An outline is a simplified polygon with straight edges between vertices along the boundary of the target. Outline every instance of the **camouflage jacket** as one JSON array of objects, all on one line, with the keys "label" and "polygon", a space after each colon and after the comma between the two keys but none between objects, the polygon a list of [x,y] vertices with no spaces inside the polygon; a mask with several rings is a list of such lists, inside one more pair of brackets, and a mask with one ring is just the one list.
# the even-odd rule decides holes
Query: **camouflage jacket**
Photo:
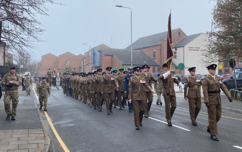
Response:
[{"label": "camouflage jacket", "polygon": [[46,82],[42,82],[38,84],[37,89],[37,94],[39,94],[39,96],[46,96],[50,95],[51,92],[49,84]]},{"label": "camouflage jacket", "polygon": [[154,88],[156,92],[162,93],[163,89],[163,83],[161,79],[158,79],[158,83],[159,83],[158,85],[155,81],[154,84]]},{"label": "camouflage jacket", "polygon": [[26,87],[30,87],[28,86],[32,85],[32,80],[31,79],[26,77],[24,80],[24,82],[23,82]]},{"label": "camouflage jacket", "polygon": [[[11,75],[10,73],[6,74],[5,74],[1,82],[3,86],[5,86],[7,90],[17,90],[19,85],[21,85],[21,79],[19,75],[20,74],[15,74]],[[13,86],[9,85],[6,84],[10,82],[8,81],[13,81],[12,85]]]}]

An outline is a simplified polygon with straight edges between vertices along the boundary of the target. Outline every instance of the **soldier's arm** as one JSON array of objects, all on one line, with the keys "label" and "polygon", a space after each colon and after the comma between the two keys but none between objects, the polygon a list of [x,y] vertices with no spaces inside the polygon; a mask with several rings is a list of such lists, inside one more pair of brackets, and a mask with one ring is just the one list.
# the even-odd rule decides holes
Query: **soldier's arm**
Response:
[{"label": "soldier's arm", "polygon": [[187,92],[188,82],[188,78],[185,78],[184,87],[184,98],[187,98]]},{"label": "soldier's arm", "polygon": [[38,84],[37,87],[37,94],[39,94],[39,85],[41,84]]},{"label": "soldier's arm", "polygon": [[148,83],[149,82],[145,82],[144,84],[146,88],[147,88],[151,91],[153,91],[153,90]]},{"label": "soldier's arm", "polygon": [[208,94],[208,82],[205,78],[202,83],[202,87],[203,85],[202,90],[203,88],[204,101],[205,103],[209,103]]},{"label": "soldier's arm", "polygon": [[51,90],[49,84],[48,86],[48,94],[50,95],[51,94]]},{"label": "soldier's arm", "polygon": [[[227,88],[222,81],[220,84],[220,87],[225,94],[228,98],[231,98],[231,94],[229,92]],[[220,81],[221,81],[221,80],[220,79]]]},{"label": "soldier's arm", "polygon": [[129,92],[128,99],[131,99],[132,101],[132,93],[133,95],[132,90],[133,92],[132,85],[132,78],[131,76],[129,83]]},{"label": "soldier's arm", "polygon": [[151,74],[150,78],[152,81],[157,82],[157,79],[154,77],[153,76],[151,73],[150,76]]},{"label": "soldier's arm", "polygon": [[17,80],[14,80],[13,83],[15,85],[20,85],[21,83],[21,79],[19,75],[17,75]]},{"label": "soldier's arm", "polygon": [[173,78],[175,83],[178,85],[179,85],[180,81],[178,79],[174,78]]},{"label": "soldier's arm", "polygon": [[5,77],[3,77],[1,82],[2,86],[6,86],[6,83],[9,83],[5,81],[8,81],[6,79],[6,75],[3,76]]}]

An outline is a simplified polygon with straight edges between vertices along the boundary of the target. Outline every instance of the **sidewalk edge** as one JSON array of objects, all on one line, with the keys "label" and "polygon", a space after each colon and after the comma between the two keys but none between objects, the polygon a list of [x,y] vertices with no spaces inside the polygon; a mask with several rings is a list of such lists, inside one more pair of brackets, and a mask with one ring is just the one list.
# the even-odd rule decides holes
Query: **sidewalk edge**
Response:
[{"label": "sidewalk edge", "polygon": [[[41,116],[41,114],[39,110],[35,101],[36,99],[38,101],[34,95],[36,94],[32,94],[31,96],[32,96],[34,104],[35,104],[35,107],[39,116],[39,117],[42,127],[44,134],[45,141],[43,151],[41,152],[48,152],[50,149],[50,139],[45,125],[43,120]],[[32,90],[33,92],[33,89]]]}]

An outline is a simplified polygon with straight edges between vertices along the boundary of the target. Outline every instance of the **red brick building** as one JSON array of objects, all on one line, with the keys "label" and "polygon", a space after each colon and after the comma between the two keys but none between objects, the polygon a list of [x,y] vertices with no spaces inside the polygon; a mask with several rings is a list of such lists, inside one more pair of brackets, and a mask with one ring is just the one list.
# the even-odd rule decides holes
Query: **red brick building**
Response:
[{"label": "red brick building", "polygon": [[66,68],[67,67],[75,68],[75,71],[79,73],[80,71],[81,73],[83,68],[82,67],[82,59],[85,57],[81,54],[79,55],[78,55],[67,60],[65,64]]},{"label": "red brick building", "polygon": [[[167,56],[166,52],[167,44],[167,32],[168,31],[164,32],[148,36],[142,37],[135,41],[132,45],[133,50],[141,50],[144,52],[154,60],[161,66],[158,67],[153,67],[151,70],[151,72],[155,73],[159,71],[159,70],[166,60]],[[186,37],[186,34],[179,28],[177,29],[172,30],[172,37],[173,45],[174,45],[183,38]],[[176,64],[175,66],[174,62],[171,68],[171,69],[173,72],[178,74],[179,72],[179,71]],[[131,47],[129,46],[125,49],[130,49]]]},{"label": "red brick building", "polygon": [[53,71],[54,67],[54,64],[57,59],[57,56],[54,55],[50,53],[47,54],[42,56],[41,62],[39,62],[39,66],[38,75],[41,77],[46,76],[48,70],[50,67]]}]

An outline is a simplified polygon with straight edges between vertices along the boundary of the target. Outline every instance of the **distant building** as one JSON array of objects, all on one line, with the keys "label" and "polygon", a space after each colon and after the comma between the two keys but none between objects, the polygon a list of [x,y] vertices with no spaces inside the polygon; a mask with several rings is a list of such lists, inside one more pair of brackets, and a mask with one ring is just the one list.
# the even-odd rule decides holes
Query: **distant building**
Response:
[{"label": "distant building", "polygon": [[[166,50],[167,46],[167,32],[168,31],[164,32],[148,36],[142,37],[135,41],[132,45],[133,50],[141,50],[149,56],[161,66],[155,67],[153,67],[150,72],[156,73],[157,72],[158,72],[161,67],[165,62],[167,58]],[[172,30],[172,37],[173,45],[175,44],[183,38],[186,37],[186,34],[179,28]],[[172,64],[171,68],[173,73],[179,73],[179,71],[176,64]],[[131,49],[131,47],[129,46],[125,49]]]},{"label": "distant building", "polygon": [[41,61],[42,62],[39,62],[38,70],[38,74],[41,78],[42,77],[46,76],[48,70],[50,67],[53,71],[54,67],[54,64],[57,58],[58,57],[50,53],[47,54],[42,56]]},{"label": "distant building", "polygon": [[68,67],[75,68],[75,71],[79,73],[79,72],[83,72],[82,63],[82,59],[85,57],[81,54],[79,55],[78,55],[67,60],[65,64],[67,68]]}]

